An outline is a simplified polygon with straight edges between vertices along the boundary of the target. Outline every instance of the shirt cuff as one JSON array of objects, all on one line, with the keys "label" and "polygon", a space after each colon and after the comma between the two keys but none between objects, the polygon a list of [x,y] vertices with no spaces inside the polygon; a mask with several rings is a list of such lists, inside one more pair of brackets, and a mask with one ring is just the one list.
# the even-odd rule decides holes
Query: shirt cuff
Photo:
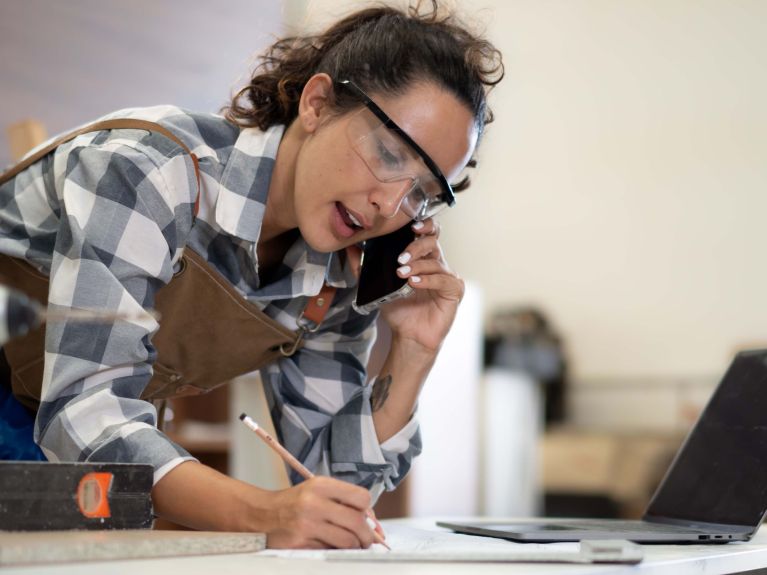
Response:
[{"label": "shirt cuff", "polygon": [[399,431],[380,445],[380,449],[384,454],[388,453],[392,455],[399,454],[407,452],[410,447],[410,441],[419,432],[419,425],[415,413],[405,426]]},{"label": "shirt cuff", "polygon": [[155,484],[170,471],[185,461],[197,461],[185,449],[172,441],[156,428],[142,424],[133,423],[125,426],[123,431],[110,441],[98,447],[86,460],[92,462],[114,462],[144,464],[151,464],[154,469],[153,484]]},{"label": "shirt cuff", "polygon": [[179,465],[187,461],[199,461],[191,455],[187,457],[183,457],[175,458],[159,468],[155,468],[153,479],[153,485],[156,485],[166,474],[174,469]]}]

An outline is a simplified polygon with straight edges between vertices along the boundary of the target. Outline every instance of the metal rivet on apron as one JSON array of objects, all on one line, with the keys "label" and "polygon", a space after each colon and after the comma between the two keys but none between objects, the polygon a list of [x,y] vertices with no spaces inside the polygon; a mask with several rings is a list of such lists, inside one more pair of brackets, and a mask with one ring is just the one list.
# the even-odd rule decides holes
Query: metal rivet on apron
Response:
[{"label": "metal rivet on apron", "polygon": [[324,298],[319,298],[316,300],[316,304],[319,308],[320,307],[324,306],[325,301]]}]

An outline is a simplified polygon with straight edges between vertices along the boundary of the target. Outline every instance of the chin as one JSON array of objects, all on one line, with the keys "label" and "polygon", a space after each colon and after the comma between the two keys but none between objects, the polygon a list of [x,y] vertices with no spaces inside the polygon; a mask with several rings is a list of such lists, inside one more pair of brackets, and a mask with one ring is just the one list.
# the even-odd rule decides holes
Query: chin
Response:
[{"label": "chin", "polygon": [[337,251],[350,245],[350,242],[343,242],[326,231],[319,231],[315,228],[314,230],[308,230],[307,232],[301,231],[302,236],[304,240],[313,250],[323,253],[328,253]]},{"label": "chin", "polygon": [[333,222],[332,224],[333,213],[331,213],[326,221],[315,214],[306,214],[307,218],[299,222],[299,230],[304,240],[312,249],[322,253],[328,253],[341,250],[357,242],[361,241],[360,236],[362,234],[357,233],[347,238],[337,237],[333,230]]}]

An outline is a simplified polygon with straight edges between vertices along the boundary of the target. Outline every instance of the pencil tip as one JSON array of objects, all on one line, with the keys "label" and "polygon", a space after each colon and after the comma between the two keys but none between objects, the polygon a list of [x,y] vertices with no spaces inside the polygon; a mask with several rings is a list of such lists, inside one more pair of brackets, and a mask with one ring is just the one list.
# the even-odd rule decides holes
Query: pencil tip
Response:
[{"label": "pencil tip", "polygon": [[243,412],[239,417],[240,420],[244,420],[247,416],[246,413]]}]

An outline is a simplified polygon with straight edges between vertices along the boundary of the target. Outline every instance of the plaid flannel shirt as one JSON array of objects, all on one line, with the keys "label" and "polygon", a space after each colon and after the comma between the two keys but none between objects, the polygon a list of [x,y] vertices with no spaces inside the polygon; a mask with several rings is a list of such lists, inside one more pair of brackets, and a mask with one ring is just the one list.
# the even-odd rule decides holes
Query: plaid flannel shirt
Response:
[{"label": "plaid flannel shirt", "polygon": [[[260,284],[256,252],[274,160],[285,127],[278,125],[266,131],[240,129],[216,115],[189,113],[170,106],[117,111],[105,118],[133,117],[158,122],[172,131],[198,156],[202,178],[200,208],[196,219],[193,212],[197,188],[191,158],[164,136],[139,130],[101,131],[78,136],[0,187],[0,252],[26,260],[50,277],[49,307],[56,309],[78,307],[136,311],[153,306],[155,292],[170,279],[186,245],[198,252],[246,297],[279,322],[292,330],[309,297],[317,294],[326,280],[339,291],[319,331],[305,337],[305,346],[290,358],[281,358],[261,371],[276,429],[286,447],[316,473],[333,476],[368,487],[377,495],[384,488],[393,489],[420,450],[420,436],[415,418],[382,445],[377,440],[369,402],[371,386],[365,384],[367,360],[375,333],[374,316],[359,316],[351,307],[356,279],[336,255],[314,251],[299,236],[269,284]],[[182,461],[195,458],[156,429],[156,408],[139,398],[151,375],[155,351],[150,341],[159,324],[148,319],[104,325],[59,322],[47,325],[42,400],[35,425],[35,440],[51,461],[149,462],[155,469],[155,483]]]}]

